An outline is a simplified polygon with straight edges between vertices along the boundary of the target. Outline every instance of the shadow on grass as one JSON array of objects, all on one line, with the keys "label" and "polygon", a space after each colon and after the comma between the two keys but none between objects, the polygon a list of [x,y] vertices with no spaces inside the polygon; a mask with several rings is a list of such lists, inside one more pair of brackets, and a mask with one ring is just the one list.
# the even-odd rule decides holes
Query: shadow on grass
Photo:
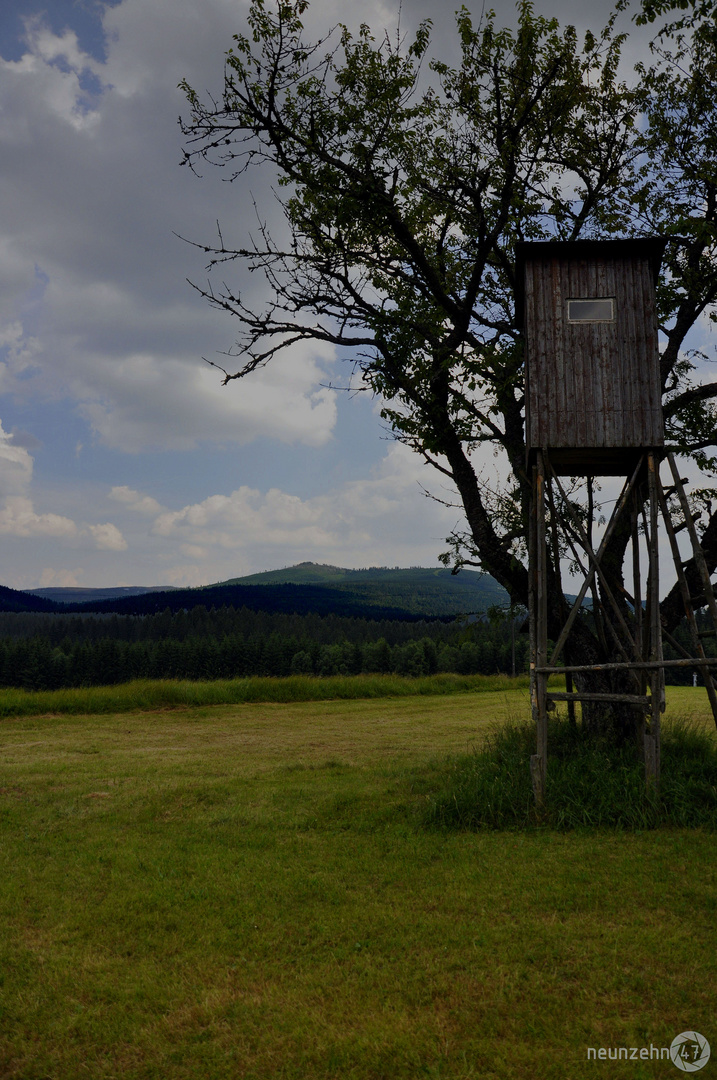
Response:
[{"label": "shadow on grass", "polygon": [[548,738],[549,758],[545,808],[539,819],[534,808],[528,760],[536,747],[533,724],[512,722],[496,730],[478,751],[452,759],[428,797],[422,817],[424,826],[456,830],[495,829],[521,829],[546,826],[563,830],[588,827],[639,830],[668,826],[717,828],[717,742],[709,732],[686,720],[674,720],[663,728],[660,794],[645,789],[644,772],[633,747],[619,747],[588,737],[580,725],[572,725],[565,717],[550,718]]}]

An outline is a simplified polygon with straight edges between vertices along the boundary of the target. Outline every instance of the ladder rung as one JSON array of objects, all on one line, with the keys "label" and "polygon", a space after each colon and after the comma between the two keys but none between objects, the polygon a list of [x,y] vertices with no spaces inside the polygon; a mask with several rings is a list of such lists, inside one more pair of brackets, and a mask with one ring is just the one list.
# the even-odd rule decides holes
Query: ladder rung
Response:
[{"label": "ladder rung", "polygon": [[624,703],[650,706],[652,700],[650,696],[644,695],[609,693],[582,693],[550,692],[545,694],[547,702],[568,701],[620,702]]},{"label": "ladder rung", "polygon": [[712,637],[717,636],[717,629],[706,629],[708,630],[698,631],[698,637],[702,638],[703,637]]}]

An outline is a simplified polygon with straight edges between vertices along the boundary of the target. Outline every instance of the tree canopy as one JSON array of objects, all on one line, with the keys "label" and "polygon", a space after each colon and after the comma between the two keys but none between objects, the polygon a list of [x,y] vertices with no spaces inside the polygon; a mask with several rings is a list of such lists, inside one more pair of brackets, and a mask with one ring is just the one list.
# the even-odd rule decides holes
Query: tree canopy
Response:
[{"label": "tree canopy", "polygon": [[[268,301],[258,312],[228,285],[200,289],[212,304],[233,313],[238,319],[237,368],[222,367],[225,382],[244,377],[304,339],[332,343],[348,359],[356,379],[382,399],[384,417],[396,435],[452,481],[465,514],[466,528],[450,538],[452,565],[479,565],[506,587],[514,603],[528,603],[525,543],[529,484],[525,471],[523,349],[515,311],[515,244],[522,240],[667,236],[668,242],[658,293],[665,420],[669,445],[695,458],[707,476],[717,471],[717,382],[701,382],[703,356],[685,348],[699,318],[717,321],[717,27],[713,0],[645,0],[632,20],[649,56],[629,75],[621,58],[627,35],[617,29],[630,10],[623,0],[602,29],[579,37],[575,29],[536,14],[529,0],[518,2],[516,29],[501,27],[491,10],[475,21],[465,7],[455,14],[461,62],[454,66],[430,57],[431,23],[426,20],[411,39],[338,26],[319,41],[306,41],[302,22],[307,0],[253,0],[248,17],[250,34],[238,35],[226,56],[222,94],[206,100],[183,82],[191,113],[183,123],[186,165],[211,163],[233,180],[264,165],[276,175],[283,222],[276,235],[261,216],[242,246],[203,244],[211,266],[239,261],[266,278]],[[706,482],[695,503],[709,569],[717,567],[717,501]],[[477,474],[471,455],[485,442],[506,455],[506,483],[490,488]],[[663,600],[665,622],[675,626],[681,615],[675,591]],[[621,559],[617,550],[611,563],[619,579]]]}]

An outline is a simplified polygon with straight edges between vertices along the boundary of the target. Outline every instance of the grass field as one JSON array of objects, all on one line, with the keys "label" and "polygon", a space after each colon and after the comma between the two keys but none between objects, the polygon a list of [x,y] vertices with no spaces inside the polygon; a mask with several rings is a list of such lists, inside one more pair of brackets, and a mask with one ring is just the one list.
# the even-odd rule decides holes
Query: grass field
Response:
[{"label": "grass field", "polygon": [[48,714],[99,714],[193,706],[246,704],[250,703],[364,699],[411,696],[432,696],[473,691],[499,691],[517,688],[528,689],[528,675],[513,680],[504,675],[461,675],[447,673],[420,677],[408,677],[397,675],[370,675],[317,677],[302,675],[283,678],[259,677],[206,681],[174,680],[138,680],[118,685],[45,691],[28,691],[21,689],[0,689],[0,717]]},{"label": "grass field", "polygon": [[[680,1075],[671,1061],[587,1061],[587,1048],[668,1046],[678,1032],[696,1029],[717,1045],[715,1023],[717,876],[713,834],[675,829],[649,833],[444,833],[421,826],[421,813],[447,757],[479,743],[489,726],[527,711],[527,690],[520,688],[446,695],[184,707],[87,715],[33,715],[3,719],[0,788],[0,1077],[27,1080],[91,1078],[233,1080],[394,1080],[641,1078]],[[708,719],[704,690],[668,687],[668,712]]]}]

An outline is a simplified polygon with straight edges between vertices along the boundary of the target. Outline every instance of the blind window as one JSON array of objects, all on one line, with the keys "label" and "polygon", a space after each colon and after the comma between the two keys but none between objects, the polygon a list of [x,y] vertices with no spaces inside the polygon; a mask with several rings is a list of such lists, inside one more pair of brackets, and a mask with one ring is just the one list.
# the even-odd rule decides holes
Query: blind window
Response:
[{"label": "blind window", "polygon": [[593,322],[613,322],[615,318],[615,307],[614,298],[586,298],[584,299],[569,299],[567,303],[568,309],[568,322],[574,323]]}]

